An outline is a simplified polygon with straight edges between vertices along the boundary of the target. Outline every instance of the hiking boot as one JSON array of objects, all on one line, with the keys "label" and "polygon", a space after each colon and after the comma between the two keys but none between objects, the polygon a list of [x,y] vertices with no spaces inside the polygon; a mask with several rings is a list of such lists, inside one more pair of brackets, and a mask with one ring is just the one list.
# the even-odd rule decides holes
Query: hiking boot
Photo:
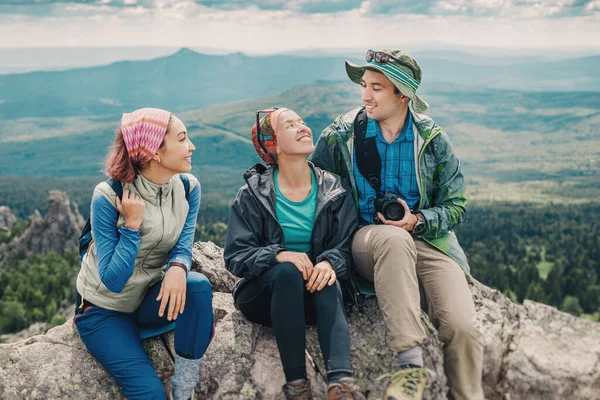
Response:
[{"label": "hiking boot", "polygon": [[309,379],[299,381],[298,383],[287,383],[281,387],[286,400],[312,400],[313,398],[312,392]]},{"label": "hiking boot", "polygon": [[365,396],[359,391],[358,387],[354,378],[346,377],[340,379],[339,383],[333,383],[328,386],[328,400],[366,400]]},{"label": "hiking boot", "polygon": [[419,367],[416,368],[406,367],[397,371],[392,375],[390,383],[385,393],[384,400],[421,400],[423,397],[424,390],[429,387],[430,383],[428,374],[425,368]]}]

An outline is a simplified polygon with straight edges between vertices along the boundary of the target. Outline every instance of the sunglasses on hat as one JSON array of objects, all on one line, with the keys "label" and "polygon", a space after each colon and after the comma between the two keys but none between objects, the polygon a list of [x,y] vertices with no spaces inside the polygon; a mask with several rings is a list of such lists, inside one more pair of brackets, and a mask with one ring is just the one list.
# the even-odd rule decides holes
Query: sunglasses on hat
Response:
[{"label": "sunglasses on hat", "polygon": [[416,74],[412,66],[408,64],[403,62],[391,55],[381,51],[368,50],[365,58],[367,62],[371,62],[373,60],[379,64],[386,64],[392,60],[399,64],[408,68],[411,72],[412,76],[416,79]]}]

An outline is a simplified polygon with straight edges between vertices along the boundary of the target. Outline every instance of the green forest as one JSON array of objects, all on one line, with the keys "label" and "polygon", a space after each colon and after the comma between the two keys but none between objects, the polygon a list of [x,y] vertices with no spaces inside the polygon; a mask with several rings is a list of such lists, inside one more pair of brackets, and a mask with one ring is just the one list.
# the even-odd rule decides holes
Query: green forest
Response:
[{"label": "green forest", "polygon": [[[469,258],[473,276],[484,284],[496,288],[516,302],[528,299],[548,304],[575,315],[600,322],[600,224],[593,222],[600,220],[600,203],[572,204],[521,204],[497,203],[476,203],[469,206],[466,220],[455,230]],[[61,254],[36,255],[28,258],[17,254],[8,262],[9,268],[0,270],[0,333],[9,333],[24,329],[34,322],[47,322],[52,326],[65,322],[61,310],[74,303],[74,281],[80,265],[76,250],[70,249]],[[211,241],[223,247],[229,206],[224,200],[213,199],[203,204],[196,231],[196,240]],[[12,232],[0,232],[0,243],[5,243],[20,235],[27,228],[27,220],[21,219],[13,226]]]},{"label": "green forest", "polygon": [[49,322],[48,328],[65,322],[64,312],[60,310],[74,303],[75,295],[75,278],[79,268],[79,258],[78,253],[74,247],[61,254],[51,253],[45,256],[35,255],[26,259],[18,254],[8,260],[9,269],[0,269],[0,323],[0,333],[12,333],[28,327],[35,322]]},{"label": "green forest", "polygon": [[598,320],[600,307],[600,226],[597,222],[600,218],[600,203],[572,205],[549,204],[545,205],[491,203],[470,207],[467,219],[457,230],[457,235],[469,258],[473,276],[484,284],[496,288],[515,301],[521,302],[528,299],[548,304],[570,313]]}]

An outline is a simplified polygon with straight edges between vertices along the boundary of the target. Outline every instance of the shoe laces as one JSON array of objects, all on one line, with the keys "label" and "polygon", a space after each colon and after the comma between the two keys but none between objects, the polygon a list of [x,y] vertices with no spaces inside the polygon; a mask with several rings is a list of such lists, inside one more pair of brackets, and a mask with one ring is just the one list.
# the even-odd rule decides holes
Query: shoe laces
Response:
[{"label": "shoe laces", "polygon": [[357,400],[364,399],[364,396],[361,395],[357,386],[354,379],[350,378],[345,378],[338,383],[332,384],[329,389],[335,388],[335,394],[337,399],[353,399]]},{"label": "shoe laces", "polygon": [[310,384],[308,380],[298,384],[285,384],[283,387],[283,391],[287,399],[307,399],[312,398],[312,392]]},{"label": "shoe laces", "polygon": [[429,388],[430,384],[429,376],[427,372],[424,368],[413,368],[409,369],[402,369],[393,374],[390,381],[394,384],[400,382],[403,392],[409,396],[414,397],[418,390],[422,380],[425,380],[425,388]]}]

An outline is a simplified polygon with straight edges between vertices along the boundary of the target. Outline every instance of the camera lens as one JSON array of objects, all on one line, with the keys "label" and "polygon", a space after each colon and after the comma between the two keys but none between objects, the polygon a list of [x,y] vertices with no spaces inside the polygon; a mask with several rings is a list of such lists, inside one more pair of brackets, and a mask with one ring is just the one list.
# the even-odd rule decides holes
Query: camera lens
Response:
[{"label": "camera lens", "polygon": [[389,202],[385,207],[383,211],[383,214],[386,219],[391,220],[397,221],[402,219],[404,216],[404,209],[401,204],[400,204],[396,202]]}]

